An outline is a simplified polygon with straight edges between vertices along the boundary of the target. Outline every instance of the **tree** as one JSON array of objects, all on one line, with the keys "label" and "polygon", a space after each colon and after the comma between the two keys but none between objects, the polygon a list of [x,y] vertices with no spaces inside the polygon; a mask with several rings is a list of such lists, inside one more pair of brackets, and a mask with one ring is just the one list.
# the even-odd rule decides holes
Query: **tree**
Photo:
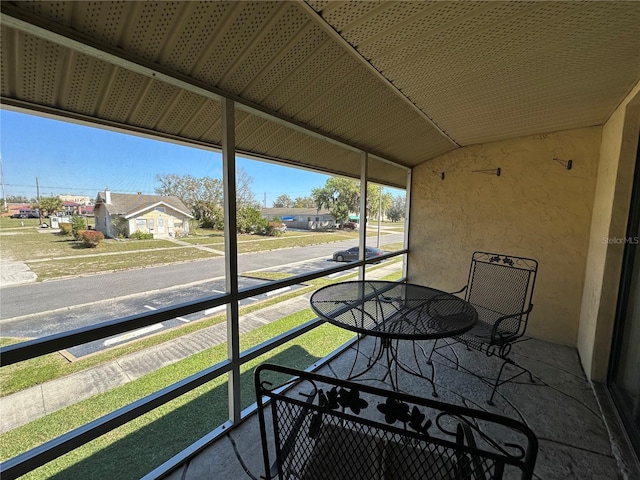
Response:
[{"label": "tree", "polygon": [[[337,223],[345,223],[351,214],[359,212],[360,204],[360,184],[358,181],[349,179],[333,177],[328,179],[324,187],[313,189],[312,196],[316,208],[327,208],[335,219]],[[367,187],[367,194],[366,217],[370,219],[377,219],[380,208],[380,204],[382,204],[381,212],[383,213],[387,211],[391,205],[393,196],[389,193],[384,193],[381,186],[369,183]]]},{"label": "tree", "polygon": [[64,204],[62,200],[58,197],[53,196],[49,197],[41,197],[40,200],[35,202],[31,204],[31,208],[38,209],[41,215],[45,217],[56,213],[63,210]]},{"label": "tree", "polygon": [[[205,228],[223,229],[224,223],[224,187],[222,179],[207,177],[196,178],[191,175],[165,174],[155,176],[160,185],[154,189],[158,195],[170,195],[178,197],[190,210],[194,217]],[[238,215],[242,207],[252,207],[256,204],[254,195],[251,189],[252,178],[242,169],[238,169],[236,173],[236,196]]]},{"label": "tree", "polygon": [[383,217],[390,206],[393,198],[390,192],[384,193],[381,186],[372,184],[368,184],[367,191],[367,218],[371,220],[378,218],[378,212]]},{"label": "tree", "polygon": [[313,198],[309,196],[305,196],[303,197],[296,197],[294,201],[292,206],[295,208],[316,208],[316,204]]},{"label": "tree", "polygon": [[391,204],[386,211],[386,216],[393,222],[398,222],[404,218],[405,218],[406,206],[406,196],[399,196],[393,197]]},{"label": "tree", "polygon": [[36,200],[29,200],[26,196],[22,195],[8,195],[6,198],[6,202],[9,203],[30,203]]},{"label": "tree", "polygon": [[337,223],[343,223],[348,220],[350,213],[358,211],[360,194],[358,183],[356,181],[344,178],[332,177],[326,181],[325,187],[320,188],[314,188],[311,194],[317,209],[327,208]]},{"label": "tree", "polygon": [[254,193],[251,189],[251,185],[253,180],[244,169],[240,168],[236,170],[236,196],[237,208],[255,206],[260,207],[256,202]]},{"label": "tree", "polygon": [[266,219],[262,217],[261,209],[259,204],[252,205],[248,205],[238,206],[236,222],[237,233],[263,233],[268,223]]},{"label": "tree", "polygon": [[294,206],[294,202],[288,195],[284,194],[280,195],[280,197],[279,195],[273,203],[273,207],[276,208],[291,208]]},{"label": "tree", "polygon": [[221,179],[206,177],[197,178],[190,175],[166,174],[162,175],[156,175],[156,180],[160,185],[154,189],[158,195],[175,196],[181,200],[192,212],[195,206],[202,203],[218,205],[222,205],[223,201],[223,184]]}]

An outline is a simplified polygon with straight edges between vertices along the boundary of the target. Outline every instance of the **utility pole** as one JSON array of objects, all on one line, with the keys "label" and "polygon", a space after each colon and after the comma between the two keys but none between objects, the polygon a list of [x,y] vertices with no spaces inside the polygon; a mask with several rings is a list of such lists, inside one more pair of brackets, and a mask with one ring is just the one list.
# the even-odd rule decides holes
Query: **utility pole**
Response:
[{"label": "utility pole", "polygon": [[43,222],[42,216],[42,212],[40,206],[40,193],[38,177],[36,177],[36,191],[37,195],[36,197],[38,205],[39,219],[40,226]]},{"label": "utility pole", "polygon": [[3,166],[1,154],[0,155],[0,178],[2,190],[3,206],[5,211],[8,211],[8,206],[6,197],[5,178],[4,180]]},{"label": "utility pole", "polygon": [[264,192],[263,208],[267,208],[266,201],[266,192]]}]

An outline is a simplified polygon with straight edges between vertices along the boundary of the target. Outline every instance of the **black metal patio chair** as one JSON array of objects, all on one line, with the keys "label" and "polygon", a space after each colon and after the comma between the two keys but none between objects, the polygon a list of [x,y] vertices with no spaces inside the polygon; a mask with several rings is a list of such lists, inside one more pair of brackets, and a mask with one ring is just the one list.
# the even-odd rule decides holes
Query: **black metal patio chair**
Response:
[{"label": "black metal patio chair", "polygon": [[[487,403],[493,406],[493,398],[498,387],[516,378],[525,373],[529,374],[530,382],[534,382],[531,372],[510,357],[512,346],[518,342],[522,341],[527,327],[529,315],[533,307],[532,298],[538,266],[538,262],[534,259],[484,252],[473,252],[467,285],[454,294],[464,294],[464,299],[474,306],[478,314],[478,321],[472,329],[460,335],[453,337],[454,341],[463,343],[468,347],[482,352],[490,357],[495,356],[503,361],[498,375],[493,384],[492,391]],[[427,363],[431,364],[433,353],[443,348],[449,348],[452,344],[450,339],[434,341]],[[517,373],[501,380],[506,365],[510,365],[516,369]]]},{"label": "black metal patio chair", "polygon": [[537,437],[527,426],[516,420],[487,412],[449,404],[361,384],[279,366],[263,364],[255,371],[255,384],[264,461],[265,479],[318,480],[415,480],[422,479],[473,480],[510,478],[531,479],[538,450]]}]

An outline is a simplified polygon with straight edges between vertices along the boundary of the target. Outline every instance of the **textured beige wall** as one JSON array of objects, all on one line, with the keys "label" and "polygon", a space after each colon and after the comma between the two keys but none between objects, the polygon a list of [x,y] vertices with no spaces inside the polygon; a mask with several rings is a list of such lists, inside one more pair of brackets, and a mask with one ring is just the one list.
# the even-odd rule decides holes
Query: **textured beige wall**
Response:
[{"label": "textured beige wall", "polygon": [[[601,135],[601,127],[593,127],[503,141],[463,148],[420,165],[414,169],[412,180],[408,280],[449,291],[462,287],[466,282],[471,253],[476,250],[505,253],[537,259],[540,263],[528,333],[532,336],[575,347],[577,338]],[[501,167],[501,177],[471,171]],[[573,170],[568,170],[554,159],[573,160]],[[444,181],[435,173],[445,171]]]},{"label": "textured beige wall", "polygon": [[635,88],[605,124],[603,130],[598,174],[589,242],[588,258],[577,346],[583,367],[588,377],[597,381],[605,381],[607,372],[624,249],[623,243],[608,243],[607,239],[625,238],[640,125],[640,83]]}]

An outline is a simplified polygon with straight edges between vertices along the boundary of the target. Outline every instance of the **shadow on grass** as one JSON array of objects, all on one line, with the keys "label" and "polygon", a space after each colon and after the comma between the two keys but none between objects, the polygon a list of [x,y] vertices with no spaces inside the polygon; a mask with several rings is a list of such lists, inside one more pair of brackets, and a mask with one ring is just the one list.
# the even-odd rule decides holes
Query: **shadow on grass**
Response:
[{"label": "shadow on grass", "polygon": [[[53,462],[71,462],[73,457],[81,457],[85,455],[81,450],[100,448],[95,452],[57,473],[50,472],[56,469],[54,464],[48,464],[34,471],[28,478],[49,478],[57,480],[98,479],[138,479],[228,420],[227,382],[221,385],[209,390],[206,384],[193,392],[188,393],[168,404],[155,410],[132,422],[144,424],[135,431],[110,443],[107,437],[117,435],[117,430],[109,433],[85,446],[78,449]],[[293,345],[282,352],[268,359],[269,363],[289,366],[295,368],[306,368],[319,359],[297,345]],[[241,375],[242,407],[245,408],[255,401],[254,384],[254,369],[252,368]],[[194,397],[185,403],[176,407],[172,407],[172,402],[179,402],[184,397],[190,395]],[[268,378],[276,384],[283,383],[287,378]],[[144,419],[149,416],[158,417],[151,421]],[[98,445],[108,443],[104,448]]]}]

